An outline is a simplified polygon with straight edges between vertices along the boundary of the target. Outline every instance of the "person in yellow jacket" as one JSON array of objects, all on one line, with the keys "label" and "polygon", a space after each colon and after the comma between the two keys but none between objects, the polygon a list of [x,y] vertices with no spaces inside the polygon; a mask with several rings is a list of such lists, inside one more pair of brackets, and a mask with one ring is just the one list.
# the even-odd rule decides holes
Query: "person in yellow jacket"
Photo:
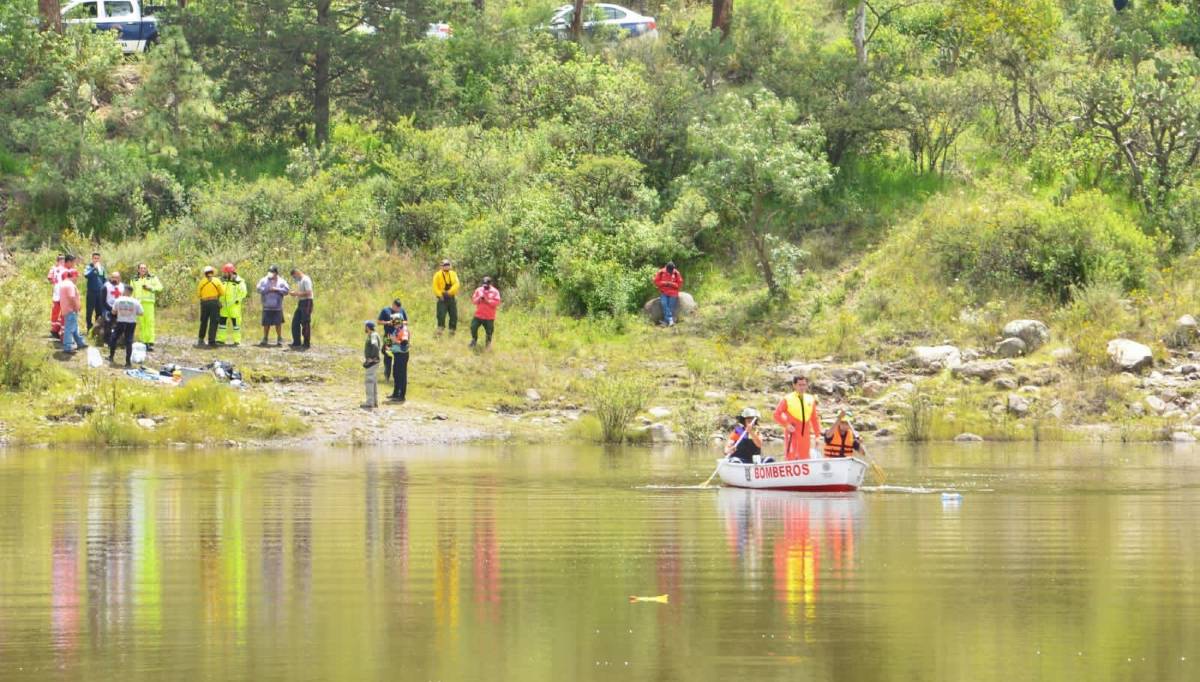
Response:
[{"label": "person in yellow jacket", "polygon": [[142,263],[137,266],[137,273],[131,282],[132,296],[142,304],[143,312],[138,329],[138,340],[146,346],[147,352],[153,351],[156,339],[155,320],[155,310],[157,298],[164,288],[159,278],[150,274],[146,263]]},{"label": "person in yellow jacket", "polygon": [[215,269],[210,266],[206,266],[203,271],[203,276],[197,287],[197,293],[200,303],[200,322],[197,346],[203,346],[207,336],[207,346],[216,347],[216,337],[221,310],[221,299],[225,292],[225,288],[221,281],[215,277]]},{"label": "person in yellow jacket", "polygon": [[460,288],[460,282],[457,274],[452,268],[450,259],[446,259],[441,262],[441,267],[433,276],[432,287],[437,303],[436,311],[437,327],[437,333],[440,335],[446,327],[448,317],[448,326],[451,336],[455,333],[457,326],[457,308],[456,297]]},{"label": "person in yellow jacket", "polygon": [[217,342],[221,344],[237,346],[241,341],[242,304],[248,295],[247,283],[237,274],[235,266],[231,263],[227,263],[222,267],[222,283],[224,291],[220,299],[221,305],[217,336]]}]

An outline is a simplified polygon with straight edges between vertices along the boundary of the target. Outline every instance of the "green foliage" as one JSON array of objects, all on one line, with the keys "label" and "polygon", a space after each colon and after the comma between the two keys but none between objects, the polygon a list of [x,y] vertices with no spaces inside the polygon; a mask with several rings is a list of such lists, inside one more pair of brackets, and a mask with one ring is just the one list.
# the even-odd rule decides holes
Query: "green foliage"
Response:
[{"label": "green foliage", "polygon": [[914,390],[908,394],[907,398],[901,409],[901,433],[904,439],[911,442],[924,442],[930,440],[934,419],[935,405],[931,396],[921,390]]},{"label": "green foliage", "polygon": [[[821,149],[821,131],[813,125],[796,125],[796,107],[788,101],[781,101],[770,92],[760,91],[747,98],[731,93],[721,98],[714,111],[689,129],[689,148],[698,161],[683,182],[707,196],[727,228],[741,229],[757,260],[765,282],[772,295],[784,295],[789,273],[794,273],[793,253],[779,247],[779,242],[769,239],[786,214],[800,210],[811,196],[831,181],[832,173]],[[790,225],[793,232],[800,226]]]},{"label": "green foliage", "polygon": [[45,350],[29,341],[42,335],[45,325],[45,310],[34,286],[17,286],[13,284],[8,287],[8,294],[0,304],[0,385],[8,390],[28,390],[38,387],[44,378],[43,368],[47,360]]},{"label": "green foliage", "polygon": [[1135,321],[1122,287],[1117,283],[1102,280],[1072,289],[1072,302],[1058,313],[1056,328],[1064,331],[1064,339],[1072,349],[1072,363],[1081,368],[1100,368],[1108,366],[1107,344],[1110,340],[1127,334],[1134,326]]},{"label": "green foliage", "polygon": [[1059,302],[1069,300],[1073,288],[1100,281],[1116,282],[1127,290],[1143,286],[1154,263],[1155,244],[1130,221],[1112,209],[1097,192],[1077,195],[1061,207],[1018,197],[989,195],[976,202],[956,202],[927,212],[923,218],[931,252],[943,270],[943,276],[967,286],[976,299],[983,300],[992,293],[1015,293],[1028,285]]},{"label": "green foliage", "polygon": [[601,425],[601,440],[607,443],[621,443],[627,438],[627,430],[634,417],[644,408],[651,395],[650,387],[638,376],[613,373],[607,373],[592,380],[586,390],[592,410]]},{"label": "green foliage", "polygon": [[213,144],[215,126],[223,120],[223,116],[213,103],[214,85],[193,59],[186,39],[176,30],[169,30],[159,44],[149,52],[144,71],[143,81],[128,105],[138,117],[139,133],[151,154],[163,157],[167,163],[174,163]]}]

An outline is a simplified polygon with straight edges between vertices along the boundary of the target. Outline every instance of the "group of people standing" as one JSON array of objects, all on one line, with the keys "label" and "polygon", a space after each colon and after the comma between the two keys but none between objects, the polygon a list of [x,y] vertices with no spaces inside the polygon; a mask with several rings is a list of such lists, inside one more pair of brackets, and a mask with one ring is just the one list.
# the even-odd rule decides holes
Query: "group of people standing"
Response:
[{"label": "group of people standing", "polygon": [[[784,428],[786,460],[808,459],[813,455],[819,453],[826,457],[844,457],[864,451],[861,439],[850,424],[851,412],[840,409],[833,427],[822,431],[816,397],[809,393],[807,377],[797,376],[793,378],[793,390],[781,399],[773,414],[774,421]],[[736,424],[725,445],[725,455],[746,463],[754,462],[762,453],[762,435],[758,425],[760,415],[753,407],[747,407],[738,415]]]},{"label": "group of people standing", "polygon": [[[384,369],[384,380],[393,379],[393,389],[389,401],[403,404],[406,400],[408,368],[411,337],[408,314],[400,299],[395,299],[390,306],[383,308],[375,319],[364,321],[365,340],[363,354],[365,401],[361,406],[365,409],[378,408],[378,370],[381,363]],[[456,333],[458,321],[457,297],[461,287],[461,282],[449,259],[444,259],[432,279],[432,289],[435,300],[436,332],[439,336],[447,332],[452,336]],[[478,348],[479,329],[485,332],[484,348],[490,348],[495,331],[495,322],[502,299],[499,289],[495,287],[490,277],[484,277],[472,294],[471,301],[475,309],[470,325],[471,340],[468,347]]]},{"label": "group of people standing", "polygon": [[46,278],[53,285],[50,336],[62,340],[62,350],[70,355],[88,346],[80,330],[79,315],[83,312],[86,334],[99,327],[102,343],[109,345],[109,360],[113,359],[118,344],[125,346],[125,366],[129,367],[138,319],[144,320],[136,340],[145,344],[148,351],[153,349],[155,338],[154,317],[156,298],[164,288],[158,278],[151,274],[145,264],[139,264],[136,275],[130,283],[123,282],[120,271],[107,272],[99,252],[93,252],[84,272],[86,298],[83,306],[78,285],[79,273],[75,266],[76,257],[69,254],[59,255]]}]

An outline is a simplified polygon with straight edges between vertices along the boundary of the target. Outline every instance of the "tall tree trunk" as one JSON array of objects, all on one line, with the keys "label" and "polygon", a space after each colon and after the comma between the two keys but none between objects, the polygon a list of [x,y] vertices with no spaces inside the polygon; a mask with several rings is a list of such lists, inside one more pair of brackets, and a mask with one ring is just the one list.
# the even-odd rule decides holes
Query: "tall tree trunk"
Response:
[{"label": "tall tree trunk", "polygon": [[857,63],[861,67],[865,68],[868,62],[867,41],[867,23],[866,0],[859,0],[858,4],[855,11],[853,31],[853,43],[855,47]]},{"label": "tall tree trunk", "polygon": [[770,295],[773,299],[786,294],[779,289],[770,260],[770,251],[767,244],[766,236],[761,224],[763,222],[761,197],[755,196],[751,214],[746,226],[757,255],[762,273]]},{"label": "tall tree trunk", "polygon": [[177,4],[180,9],[185,9],[187,5],[187,0],[177,0]]},{"label": "tall tree trunk", "polygon": [[730,28],[732,13],[732,4],[733,0],[712,0],[712,18],[711,29],[720,29],[722,36],[722,41],[727,38]]},{"label": "tall tree trunk", "polygon": [[317,19],[318,33],[314,61],[314,94],[313,107],[315,142],[317,146],[322,146],[328,141],[330,118],[330,88],[331,74],[330,70],[331,52],[330,42],[334,29],[331,8],[331,0],[320,0],[317,4]]},{"label": "tall tree trunk", "polygon": [[473,4],[477,11],[482,12],[485,10],[485,0],[474,0]]},{"label": "tall tree trunk", "polygon": [[63,30],[61,18],[61,10],[59,0],[38,0],[38,6],[42,30],[52,30],[59,33]]},{"label": "tall tree trunk", "polygon": [[574,0],[574,6],[570,31],[573,38],[577,41],[581,40],[583,30],[584,0]]}]

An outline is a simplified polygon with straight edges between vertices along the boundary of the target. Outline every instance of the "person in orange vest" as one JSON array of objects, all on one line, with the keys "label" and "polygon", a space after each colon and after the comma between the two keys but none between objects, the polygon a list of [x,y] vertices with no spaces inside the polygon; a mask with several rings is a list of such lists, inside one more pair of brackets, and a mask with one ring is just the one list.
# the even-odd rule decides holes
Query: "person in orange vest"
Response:
[{"label": "person in orange vest", "polygon": [[811,450],[816,449],[817,440],[821,433],[820,421],[818,416],[816,398],[807,392],[808,386],[807,377],[797,376],[793,378],[794,391],[788,394],[780,401],[773,414],[774,420],[785,428],[785,456],[787,460],[809,459]]},{"label": "person in orange vest", "polygon": [[861,438],[848,422],[851,415],[847,410],[840,410],[835,425],[823,433],[824,457],[847,457],[854,453],[863,454],[863,449]]}]

